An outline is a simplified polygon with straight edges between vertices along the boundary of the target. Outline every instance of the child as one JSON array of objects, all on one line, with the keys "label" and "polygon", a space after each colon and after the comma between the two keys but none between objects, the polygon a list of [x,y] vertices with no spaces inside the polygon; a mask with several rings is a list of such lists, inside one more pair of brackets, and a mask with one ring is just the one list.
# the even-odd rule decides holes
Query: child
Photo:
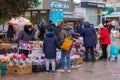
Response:
[{"label": "child", "polygon": [[52,65],[52,73],[55,74],[55,66],[56,52],[56,46],[58,49],[60,44],[57,37],[57,35],[56,37],[53,31],[53,29],[51,29],[46,33],[43,43],[43,53],[45,54],[46,60],[46,72],[47,72],[51,71],[49,69],[49,64],[51,61]]}]

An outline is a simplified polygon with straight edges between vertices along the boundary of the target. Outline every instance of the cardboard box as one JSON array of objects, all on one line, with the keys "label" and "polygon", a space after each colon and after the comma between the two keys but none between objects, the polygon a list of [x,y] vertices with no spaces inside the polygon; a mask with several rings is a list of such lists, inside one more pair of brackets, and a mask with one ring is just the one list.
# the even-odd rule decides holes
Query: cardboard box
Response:
[{"label": "cardboard box", "polygon": [[14,67],[14,73],[17,74],[27,74],[32,73],[32,66],[23,66],[21,67]]},{"label": "cardboard box", "polygon": [[14,66],[10,65],[7,65],[7,73],[14,73]]},{"label": "cardboard box", "polygon": [[20,66],[22,67],[18,66],[15,66],[7,65],[7,73],[18,74],[27,74],[32,73],[32,66]]},{"label": "cardboard box", "polygon": [[13,46],[11,44],[3,43],[1,44],[0,45],[0,49],[4,49],[3,48],[5,49],[9,49]]}]

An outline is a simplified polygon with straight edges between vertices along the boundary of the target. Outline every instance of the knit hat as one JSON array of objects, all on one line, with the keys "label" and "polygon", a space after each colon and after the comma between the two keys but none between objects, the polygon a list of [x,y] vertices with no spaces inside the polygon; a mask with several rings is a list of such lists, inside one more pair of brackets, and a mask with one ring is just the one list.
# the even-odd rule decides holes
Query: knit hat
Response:
[{"label": "knit hat", "polygon": [[58,27],[62,27],[65,23],[64,21],[65,20],[61,21],[59,25],[58,26]]},{"label": "knit hat", "polygon": [[104,27],[102,23],[97,26],[100,28],[100,29]]}]

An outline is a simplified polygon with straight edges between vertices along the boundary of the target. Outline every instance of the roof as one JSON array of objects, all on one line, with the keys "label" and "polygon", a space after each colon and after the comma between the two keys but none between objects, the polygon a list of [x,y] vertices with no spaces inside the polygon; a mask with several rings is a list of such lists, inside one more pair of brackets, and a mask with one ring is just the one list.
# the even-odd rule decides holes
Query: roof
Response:
[{"label": "roof", "polygon": [[106,12],[106,14],[109,14],[115,11],[113,7],[107,7],[103,9],[103,12]]},{"label": "roof", "polygon": [[120,17],[120,12],[114,12],[105,16],[103,17]]}]

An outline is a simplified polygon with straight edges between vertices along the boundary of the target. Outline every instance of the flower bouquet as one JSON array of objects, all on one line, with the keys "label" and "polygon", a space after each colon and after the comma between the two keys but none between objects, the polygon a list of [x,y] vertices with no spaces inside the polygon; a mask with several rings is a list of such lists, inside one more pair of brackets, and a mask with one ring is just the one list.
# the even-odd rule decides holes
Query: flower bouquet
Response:
[{"label": "flower bouquet", "polygon": [[76,49],[76,53],[78,53],[80,48],[81,42],[79,39],[77,40],[76,40],[73,44]]},{"label": "flower bouquet", "polygon": [[72,68],[76,68],[80,67],[82,59],[80,56],[81,55],[72,55],[71,58],[71,62]]},{"label": "flower bouquet", "polygon": [[10,61],[10,60],[7,56],[3,55],[1,55],[0,58],[0,64],[1,74],[2,76],[6,75],[6,66]]},{"label": "flower bouquet", "polygon": [[25,64],[26,56],[23,54],[12,53],[12,54],[7,55],[10,57],[11,63],[10,61],[9,65],[16,66],[22,66],[27,64]]}]

